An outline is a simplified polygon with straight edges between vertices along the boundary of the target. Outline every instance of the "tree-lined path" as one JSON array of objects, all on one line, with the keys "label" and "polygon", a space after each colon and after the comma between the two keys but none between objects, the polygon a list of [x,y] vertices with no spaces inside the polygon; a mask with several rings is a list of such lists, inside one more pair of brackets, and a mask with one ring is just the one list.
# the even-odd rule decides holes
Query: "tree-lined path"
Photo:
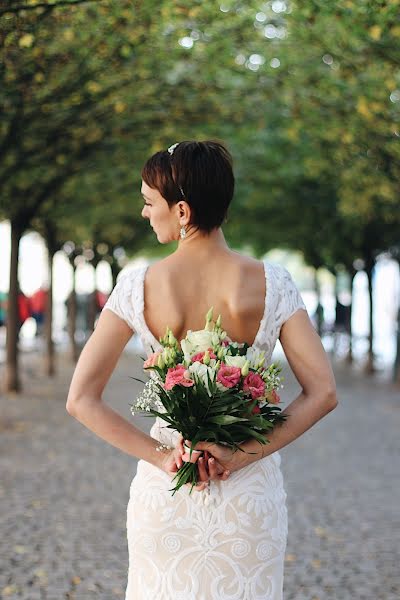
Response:
[{"label": "tree-lined path", "polygon": [[[125,527],[126,509],[130,482],[136,468],[136,460],[104,443],[69,416],[64,407],[72,369],[61,359],[58,378],[52,383],[38,375],[40,356],[24,361],[24,395],[0,397],[0,470],[2,474],[0,529],[0,595],[1,599],[50,600],[116,600],[124,597],[128,564]],[[399,547],[394,533],[399,530],[398,447],[400,412],[397,392],[386,382],[351,373],[339,365],[336,369],[339,405],[334,411],[295,442],[280,452],[288,496],[289,534],[286,558],[285,600],[395,600],[400,596]],[[141,374],[141,359],[127,353],[122,358],[106,390],[105,400],[128,418],[131,399],[138,387],[128,376]],[[286,403],[294,397],[296,386],[288,376],[283,398]],[[142,421],[141,426],[149,428],[151,421]]]}]

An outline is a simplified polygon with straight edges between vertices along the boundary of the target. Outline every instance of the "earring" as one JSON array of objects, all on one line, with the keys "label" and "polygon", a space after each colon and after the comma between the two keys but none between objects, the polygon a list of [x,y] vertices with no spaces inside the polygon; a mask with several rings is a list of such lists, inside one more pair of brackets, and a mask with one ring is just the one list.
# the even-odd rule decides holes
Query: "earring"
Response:
[{"label": "earring", "polygon": [[184,239],[186,235],[186,231],[184,226],[182,226],[180,230],[180,238],[183,239]]}]

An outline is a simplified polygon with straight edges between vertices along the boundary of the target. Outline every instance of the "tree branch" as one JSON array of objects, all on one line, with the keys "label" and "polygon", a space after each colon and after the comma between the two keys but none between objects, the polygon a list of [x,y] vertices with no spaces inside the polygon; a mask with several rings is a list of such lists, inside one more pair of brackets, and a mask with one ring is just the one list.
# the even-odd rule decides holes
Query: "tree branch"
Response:
[{"label": "tree branch", "polygon": [[53,9],[62,6],[78,5],[90,2],[90,3],[95,2],[97,3],[103,0],[60,0],[57,2],[48,3],[46,2],[40,2],[36,4],[32,5],[21,5],[13,6],[4,9],[0,9],[0,16],[13,13],[14,14],[18,13],[22,11],[34,10],[40,8],[49,9]]}]

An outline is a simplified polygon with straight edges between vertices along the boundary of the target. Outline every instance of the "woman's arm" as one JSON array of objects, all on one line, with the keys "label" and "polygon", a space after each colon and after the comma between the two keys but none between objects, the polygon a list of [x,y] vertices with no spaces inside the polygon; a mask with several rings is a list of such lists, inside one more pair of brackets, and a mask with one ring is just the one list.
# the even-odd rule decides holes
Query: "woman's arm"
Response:
[{"label": "woman's arm", "polygon": [[280,336],[281,343],[290,366],[302,388],[301,393],[280,413],[289,415],[286,420],[276,425],[273,430],[264,436],[270,441],[265,446],[254,440],[250,440],[241,445],[244,452],[234,451],[219,445],[203,442],[196,445],[198,449],[208,450],[219,462],[223,468],[233,472],[279,450],[293,441],[314,425],[318,421],[337,406],[335,379],[328,359],[319,337],[312,324],[306,311],[302,309],[296,311],[282,326]]},{"label": "woman's arm", "polygon": [[102,401],[102,394],[123,350],[133,333],[132,329],[119,317],[109,310],[104,310],[100,316],[95,329],[82,351],[71,382],[66,405],[67,412],[97,435],[112,445],[132,456],[143,459],[160,468],[164,456],[156,450],[159,442],[143,432],[121,416]]},{"label": "woman's arm", "polygon": [[253,455],[247,455],[239,452],[247,464],[277,451],[296,439],[337,406],[336,387],[333,372],[319,336],[315,330],[305,310],[299,310],[281,327],[280,340],[287,359],[292,370],[302,388],[301,393],[280,413],[289,415],[286,420],[276,425],[271,433],[265,434],[270,443],[262,446],[254,439],[242,445],[244,450],[257,453]]},{"label": "woman's arm", "polygon": [[[172,477],[183,464],[182,456],[184,452],[181,438],[176,448],[165,453],[156,450],[160,443],[136,427],[103,402],[102,394],[123,350],[133,333],[125,321],[109,310],[104,310],[101,314],[95,329],[82,351],[71,382],[66,407],[68,413],[101,438],[127,454],[146,461],[166,472]],[[218,463],[211,463],[207,471],[208,458],[207,454],[199,464],[199,484],[193,488],[199,492],[210,479],[225,480],[229,476]]]}]

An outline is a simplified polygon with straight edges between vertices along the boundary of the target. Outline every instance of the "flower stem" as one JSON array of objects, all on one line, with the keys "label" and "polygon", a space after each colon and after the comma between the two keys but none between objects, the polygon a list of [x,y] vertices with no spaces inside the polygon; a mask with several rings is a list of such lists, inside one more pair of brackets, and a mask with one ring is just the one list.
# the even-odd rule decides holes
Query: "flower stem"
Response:
[{"label": "flower stem", "polygon": [[172,481],[176,481],[174,480],[177,479],[177,483],[175,487],[169,490],[173,492],[172,497],[184,484],[188,483],[192,484],[191,489],[189,493],[191,493],[193,488],[197,483],[197,463],[186,462],[177,472]]}]

